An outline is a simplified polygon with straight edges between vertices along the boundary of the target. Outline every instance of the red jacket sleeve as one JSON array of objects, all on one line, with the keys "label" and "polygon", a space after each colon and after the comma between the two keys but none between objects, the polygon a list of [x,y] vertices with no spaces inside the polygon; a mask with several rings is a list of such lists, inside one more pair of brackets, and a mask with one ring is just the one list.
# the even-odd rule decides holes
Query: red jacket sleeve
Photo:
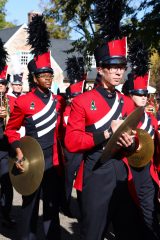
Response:
[{"label": "red jacket sleeve", "polygon": [[24,112],[23,112],[21,107],[20,107],[18,99],[15,102],[15,104],[14,111],[12,112],[6,127],[5,134],[8,137],[9,143],[15,145],[15,147],[17,147],[19,146],[20,134],[17,132],[23,124],[24,116]]},{"label": "red jacket sleeve", "polygon": [[63,145],[64,134],[64,130],[63,126],[62,117],[65,106],[65,100],[59,95],[57,95],[56,98],[58,102],[57,103],[56,109],[58,113],[56,128],[54,132],[54,136],[53,153],[54,151],[53,158],[53,165],[59,165],[62,161],[63,163],[63,156],[62,149],[61,145]]},{"label": "red jacket sleeve", "polygon": [[65,141],[65,145],[68,151],[73,152],[82,152],[90,149],[94,147],[95,145],[93,137],[93,134],[85,131],[85,109],[82,104],[80,106],[79,102],[79,98],[75,98],[72,102],[71,106],[71,110],[66,129]]},{"label": "red jacket sleeve", "polygon": [[57,101],[57,105],[56,109],[58,113],[57,122],[57,126],[58,130],[57,133],[57,137],[62,140],[64,139],[64,135],[65,129],[63,126],[63,114],[65,109],[66,103],[64,99],[64,98],[59,95],[56,96],[58,103]]}]

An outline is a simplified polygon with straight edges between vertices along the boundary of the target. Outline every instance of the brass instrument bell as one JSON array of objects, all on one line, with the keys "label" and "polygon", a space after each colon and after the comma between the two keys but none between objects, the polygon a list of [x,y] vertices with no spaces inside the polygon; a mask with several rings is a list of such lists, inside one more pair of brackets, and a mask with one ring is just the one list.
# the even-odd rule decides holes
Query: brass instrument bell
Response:
[{"label": "brass instrument bell", "polygon": [[0,106],[1,108],[4,107],[6,111],[6,116],[4,118],[4,125],[5,127],[9,119],[10,115],[10,111],[9,102],[7,101],[9,101],[4,92],[0,92]]}]

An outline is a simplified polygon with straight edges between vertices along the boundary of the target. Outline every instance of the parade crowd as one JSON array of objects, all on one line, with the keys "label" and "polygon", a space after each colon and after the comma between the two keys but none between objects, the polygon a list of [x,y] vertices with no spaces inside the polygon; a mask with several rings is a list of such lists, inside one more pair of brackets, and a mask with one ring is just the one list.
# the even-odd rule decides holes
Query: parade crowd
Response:
[{"label": "parade crowd", "polygon": [[[115,89],[121,82],[127,67],[127,37],[106,40],[95,48],[94,55],[96,62],[97,76],[95,76],[95,83],[92,90],[86,90],[86,83],[87,75],[83,56],[72,56],[66,60],[66,70],[70,84],[67,88],[65,93],[53,94],[50,89],[54,78],[54,72],[51,63],[49,47],[49,37],[43,16],[35,15],[28,27],[28,43],[31,47],[33,58],[28,64],[30,92],[23,94],[23,72],[8,76],[7,69],[7,53],[0,39],[0,166],[0,209],[4,226],[14,228],[17,223],[11,216],[13,196],[13,186],[10,179],[8,161],[14,161],[14,166],[19,174],[25,174],[25,157],[21,147],[21,128],[23,135],[32,137],[38,142],[42,150],[45,163],[43,177],[38,187],[32,194],[22,195],[22,205],[21,209],[22,219],[18,226],[20,230],[20,240],[37,240],[37,227],[40,198],[43,202],[43,227],[46,240],[61,240],[61,234],[59,216],[60,210],[72,218],[72,212],[70,207],[73,186],[76,190],[80,214],[79,221],[81,228],[81,240],[104,240],[109,227],[112,225],[116,240],[160,240],[160,228],[158,216],[160,210],[159,201],[160,152],[159,119],[157,106],[146,107],[150,97],[147,88],[149,81],[149,61],[143,51],[143,45],[140,41],[135,50],[135,38],[130,47],[129,53],[134,62],[130,61],[130,70],[121,92]],[[135,128],[125,129],[116,137],[116,132],[125,122],[125,120],[132,112],[141,109],[142,113]],[[154,147],[154,151],[151,157],[147,160],[147,141],[141,142],[141,132],[150,140]],[[141,158],[134,159],[135,164],[130,161],[132,154],[143,151],[143,146],[145,150],[145,159],[141,164]],[[108,143],[115,136],[115,142],[111,147],[109,156],[103,155]],[[138,54],[139,64],[134,65]],[[8,83],[12,89],[8,92]]]}]

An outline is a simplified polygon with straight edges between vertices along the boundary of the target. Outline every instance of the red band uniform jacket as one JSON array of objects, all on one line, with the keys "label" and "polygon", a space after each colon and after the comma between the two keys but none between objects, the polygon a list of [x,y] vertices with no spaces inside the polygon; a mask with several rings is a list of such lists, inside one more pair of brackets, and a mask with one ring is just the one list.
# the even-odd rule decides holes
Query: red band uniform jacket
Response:
[{"label": "red band uniform jacket", "polygon": [[[14,107],[16,99],[17,99],[17,96],[13,93],[7,93],[6,97],[7,97],[9,108],[9,113],[13,112]],[[19,96],[24,95],[23,93]]]},{"label": "red band uniform jacket", "polygon": [[[108,129],[111,125],[111,121],[124,118],[128,116],[134,109],[134,105],[133,101],[129,98],[116,91],[112,94],[106,91],[103,87],[100,86],[95,89],[84,93],[74,98],[71,105],[71,111],[67,126],[66,128],[65,143],[66,148],[71,152],[77,152],[84,153],[85,164],[85,168],[92,170],[94,166],[100,157],[102,153],[104,144],[106,141],[104,137],[104,131]],[[78,179],[77,181],[82,185],[82,180]],[[82,174],[79,174],[79,178],[82,178]],[[82,188],[79,185],[78,189]]]},{"label": "red band uniform jacket", "polygon": [[36,89],[35,90],[25,95],[23,95],[16,99],[15,104],[14,110],[11,115],[6,128],[5,134],[7,135],[9,142],[14,148],[19,147],[20,134],[17,132],[23,124],[26,130],[26,135],[35,138],[39,143],[43,150],[53,145],[53,165],[59,165],[59,160],[57,144],[58,139],[62,138],[63,131],[61,122],[61,118],[64,106],[64,101],[62,97],[54,95],[50,92],[48,96],[46,96]]}]

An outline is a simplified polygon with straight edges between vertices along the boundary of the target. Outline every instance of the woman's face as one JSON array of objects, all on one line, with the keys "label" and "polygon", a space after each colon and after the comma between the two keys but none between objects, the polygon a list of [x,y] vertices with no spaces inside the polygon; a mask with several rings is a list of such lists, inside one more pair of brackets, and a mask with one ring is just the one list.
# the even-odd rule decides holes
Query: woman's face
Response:
[{"label": "woman's face", "polygon": [[131,95],[131,97],[137,107],[142,107],[140,106],[145,107],[147,103],[147,95]]}]

